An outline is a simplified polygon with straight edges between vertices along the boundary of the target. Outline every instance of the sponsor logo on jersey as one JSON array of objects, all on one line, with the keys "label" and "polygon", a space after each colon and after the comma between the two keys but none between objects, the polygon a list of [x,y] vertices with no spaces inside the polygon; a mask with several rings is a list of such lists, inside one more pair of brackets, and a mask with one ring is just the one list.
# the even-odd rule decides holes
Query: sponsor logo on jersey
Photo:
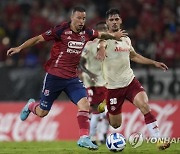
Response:
[{"label": "sponsor logo on jersey", "polygon": [[85,31],[83,31],[78,34],[82,35],[85,34]]},{"label": "sponsor logo on jersey", "polygon": [[84,44],[85,40],[85,36],[81,36],[81,40]]},{"label": "sponsor logo on jersey", "polygon": [[49,30],[44,33],[47,35],[51,35],[52,31],[53,30]]},{"label": "sponsor logo on jersey", "polygon": [[68,47],[74,49],[82,49],[84,45],[84,43],[82,42],[73,41],[69,41],[68,43]]},{"label": "sponsor logo on jersey", "polygon": [[117,52],[129,52],[130,49],[129,48],[125,48],[119,47],[117,46],[114,51]]},{"label": "sponsor logo on jersey", "polygon": [[73,34],[72,33],[72,31],[65,31],[65,35]]},{"label": "sponsor logo on jersey", "polygon": [[69,36],[66,38],[70,40],[73,39]]},{"label": "sponsor logo on jersey", "polygon": [[72,53],[77,54],[81,54],[81,50],[79,50],[67,48],[67,53],[74,54]]},{"label": "sponsor logo on jersey", "polygon": [[110,109],[111,111],[115,111],[116,107],[115,106],[111,106]]},{"label": "sponsor logo on jersey", "polygon": [[46,101],[42,101],[41,104],[42,106],[47,107],[48,107],[48,102]]},{"label": "sponsor logo on jersey", "polygon": [[44,95],[47,96],[49,96],[49,90],[45,89],[44,91]]},{"label": "sponsor logo on jersey", "polygon": [[140,88],[143,89],[144,89],[142,85]]},{"label": "sponsor logo on jersey", "polygon": [[93,35],[95,34],[95,30],[92,29]]}]

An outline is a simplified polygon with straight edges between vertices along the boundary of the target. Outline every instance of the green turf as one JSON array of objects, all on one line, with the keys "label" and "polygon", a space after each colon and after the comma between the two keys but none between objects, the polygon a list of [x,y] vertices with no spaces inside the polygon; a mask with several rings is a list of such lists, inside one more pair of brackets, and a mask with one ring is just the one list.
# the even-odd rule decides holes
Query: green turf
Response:
[{"label": "green turf", "polygon": [[[0,154],[89,154],[93,153],[100,154],[113,154],[113,152],[111,152],[107,149],[105,145],[101,145],[97,151],[91,151],[87,149],[78,147],[74,141],[60,141],[58,142],[0,142]],[[171,146],[170,148],[165,150],[166,151],[161,151],[157,150],[156,146],[157,145],[148,143],[143,143],[143,145],[137,148],[132,148],[128,143],[127,145],[123,152],[117,152],[120,153],[125,154],[129,153],[136,154],[145,154],[145,153],[149,154],[153,153],[154,154],[159,154],[164,153],[169,154],[171,153],[176,154],[180,154],[180,143],[176,144],[171,144]]]}]

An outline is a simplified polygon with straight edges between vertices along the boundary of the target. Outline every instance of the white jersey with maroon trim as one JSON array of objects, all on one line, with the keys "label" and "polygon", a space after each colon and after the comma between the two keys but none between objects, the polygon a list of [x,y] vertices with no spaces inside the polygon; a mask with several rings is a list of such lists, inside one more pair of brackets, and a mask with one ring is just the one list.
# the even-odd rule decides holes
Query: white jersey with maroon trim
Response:
[{"label": "white jersey with maroon trim", "polygon": [[107,47],[106,52],[107,56],[104,61],[103,64],[103,71],[104,77],[107,82],[107,83],[106,87],[109,89],[113,89],[125,87],[129,85],[135,76],[132,69],[130,67],[130,52],[134,50],[131,44],[131,41],[129,37],[122,37],[120,41],[114,40],[107,40]]},{"label": "white jersey with maroon trim", "polygon": [[102,62],[98,60],[95,58],[97,53],[97,47],[99,43],[99,39],[94,39],[96,40],[90,41],[86,44],[82,53],[82,58],[83,56],[86,60],[86,68],[91,72],[97,75],[97,81],[95,82],[92,81],[88,74],[84,73],[82,74],[83,78],[83,81],[86,86],[86,87],[99,86],[97,87],[104,86],[106,82],[105,81],[103,77],[102,70]]}]

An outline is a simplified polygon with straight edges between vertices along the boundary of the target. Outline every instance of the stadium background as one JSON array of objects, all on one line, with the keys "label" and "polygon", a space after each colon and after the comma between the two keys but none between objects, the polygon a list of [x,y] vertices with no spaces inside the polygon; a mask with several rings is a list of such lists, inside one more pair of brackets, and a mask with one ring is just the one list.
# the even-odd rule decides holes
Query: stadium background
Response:
[{"label": "stadium background", "polygon": [[[7,57],[6,52],[9,48],[20,44],[29,38],[42,33],[43,32],[65,20],[69,20],[69,13],[72,7],[78,5],[84,6],[87,11],[87,25],[93,27],[99,21],[104,20],[105,13],[109,8],[114,7],[119,8],[123,22],[123,29],[126,29],[136,51],[144,56],[166,63],[169,68],[168,72],[164,72],[160,70],[147,66],[140,65],[133,63],[131,65],[137,77],[146,89],[150,99],[151,105],[160,122],[160,128],[163,135],[174,137],[180,137],[178,122],[178,118],[180,115],[180,34],[180,0],[174,0],[169,1],[165,0],[75,0],[77,1],[69,0],[1,0],[0,3],[0,140],[13,140],[18,141],[45,140],[78,139],[78,131],[76,119],[76,108],[68,99],[65,94],[61,95],[48,116],[42,120],[36,117],[32,116],[23,124],[19,119],[19,113],[26,100],[32,97],[38,100],[44,75],[43,65],[49,56],[49,51],[52,43],[44,43],[25,50],[19,54],[12,57]],[[132,106],[127,103],[124,109],[124,117],[123,126],[118,131],[123,132],[127,138],[133,131],[140,130],[146,134],[146,129],[144,126],[142,115]],[[73,125],[74,132],[70,131]],[[130,115],[134,114],[134,120]],[[111,127],[109,131],[114,131]]]}]

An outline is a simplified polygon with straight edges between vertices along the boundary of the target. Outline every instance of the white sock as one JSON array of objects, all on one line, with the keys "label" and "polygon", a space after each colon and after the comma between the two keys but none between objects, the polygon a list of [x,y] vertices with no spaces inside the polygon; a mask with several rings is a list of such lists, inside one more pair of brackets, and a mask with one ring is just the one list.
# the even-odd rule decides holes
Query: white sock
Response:
[{"label": "white sock", "polygon": [[104,114],[106,113],[102,112],[104,113],[101,113],[102,120],[98,123],[97,132],[98,140],[100,141],[104,141],[105,140],[105,136],[103,135],[107,134],[108,128],[109,128],[109,124],[107,120],[106,119],[105,115]]},{"label": "white sock", "polygon": [[84,138],[89,137],[87,135],[84,135],[80,136],[80,138]]},{"label": "white sock", "polygon": [[107,106],[106,104],[105,108],[105,112],[104,110],[105,115],[106,115],[108,111]]},{"label": "white sock", "polygon": [[[102,132],[103,134],[107,134],[107,133],[109,126],[109,122],[107,120],[105,112],[103,112],[102,114],[101,112],[102,121],[101,125],[102,123],[101,127],[102,125]],[[106,108],[107,108],[107,107],[106,106]]]},{"label": "white sock", "polygon": [[150,133],[151,137],[159,138],[160,136],[159,127],[158,129],[157,121],[154,121],[154,122],[147,124],[147,127]]},{"label": "white sock", "polygon": [[90,136],[94,141],[94,139],[96,136],[97,124],[99,120],[100,116],[100,114],[93,114],[91,115],[90,128]]}]

